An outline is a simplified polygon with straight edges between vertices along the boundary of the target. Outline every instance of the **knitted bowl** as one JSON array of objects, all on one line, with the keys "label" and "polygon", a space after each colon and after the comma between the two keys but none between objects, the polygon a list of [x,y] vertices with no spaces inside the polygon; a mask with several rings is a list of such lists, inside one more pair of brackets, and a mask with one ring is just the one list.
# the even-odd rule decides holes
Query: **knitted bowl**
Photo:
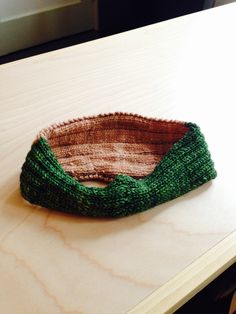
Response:
[{"label": "knitted bowl", "polygon": [[[203,136],[197,124],[148,118],[137,115],[122,113],[113,113],[72,120],[52,126],[41,131],[34,142],[23,166],[20,178],[20,187],[22,196],[31,203],[52,209],[75,214],[99,217],[120,217],[140,212],[175,198],[188,192],[216,177],[216,172]],[[86,180],[101,180],[109,183],[105,187],[90,187],[80,182]]]}]

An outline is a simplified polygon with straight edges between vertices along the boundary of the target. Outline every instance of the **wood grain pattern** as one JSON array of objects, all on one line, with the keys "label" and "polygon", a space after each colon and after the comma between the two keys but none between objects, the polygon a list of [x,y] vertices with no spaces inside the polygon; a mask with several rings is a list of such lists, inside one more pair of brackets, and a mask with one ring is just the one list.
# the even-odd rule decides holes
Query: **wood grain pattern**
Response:
[{"label": "wood grain pattern", "polygon": [[[0,67],[1,152],[0,207],[0,310],[6,314],[17,313],[53,313],[125,313],[154,291],[164,285],[210,249],[229,235],[236,228],[235,169],[235,126],[234,109],[236,101],[235,86],[236,65],[235,60],[236,50],[234,38],[236,4],[221,7],[113,36],[4,65]],[[35,208],[23,201],[19,193],[19,175],[21,166],[32,142],[39,130],[53,123],[74,117],[114,111],[127,111],[155,117],[195,122],[200,125],[208,143],[218,174],[218,179],[180,198],[137,215],[116,220],[92,219],[70,216],[44,209]]]},{"label": "wood grain pattern", "polygon": [[142,314],[146,313],[150,314],[161,313],[173,313],[182,305],[218,276],[236,261],[236,232],[234,232],[227,237],[200,257],[172,279],[144,300],[129,312],[129,314]]}]

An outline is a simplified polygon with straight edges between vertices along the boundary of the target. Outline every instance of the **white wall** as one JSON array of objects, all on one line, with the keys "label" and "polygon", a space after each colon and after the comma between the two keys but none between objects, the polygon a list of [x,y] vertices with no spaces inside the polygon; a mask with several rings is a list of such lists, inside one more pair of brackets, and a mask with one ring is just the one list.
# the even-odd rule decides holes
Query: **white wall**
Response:
[{"label": "white wall", "polygon": [[234,2],[236,2],[236,0],[216,0],[215,2],[215,6],[218,6],[228,4]]},{"label": "white wall", "polygon": [[0,0],[0,55],[4,55],[12,52],[30,47],[49,41],[81,32],[94,29],[95,25],[94,14],[94,0]]},{"label": "white wall", "polygon": [[36,13],[45,11],[60,7],[78,3],[82,1],[80,0],[0,0],[0,17],[2,21],[13,19],[28,15],[34,14]]}]

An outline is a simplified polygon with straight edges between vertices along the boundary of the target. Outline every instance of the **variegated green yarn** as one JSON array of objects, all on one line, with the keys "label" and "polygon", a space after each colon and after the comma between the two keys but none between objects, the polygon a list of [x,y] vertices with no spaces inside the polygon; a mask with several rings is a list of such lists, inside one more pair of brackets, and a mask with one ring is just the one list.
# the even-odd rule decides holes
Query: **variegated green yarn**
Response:
[{"label": "variegated green yarn", "polygon": [[156,205],[166,202],[182,195],[196,188],[210,180],[216,178],[216,172],[205,140],[198,126],[192,123],[185,123],[189,130],[180,140],[175,143],[150,175],[138,180],[126,175],[117,175],[114,180],[104,188],[85,186],[66,173],[58,162],[49,145],[46,139],[40,137],[32,146],[23,165],[20,177],[20,187],[22,196],[31,203],[44,207],[68,213],[88,216],[101,217],[118,217],[125,216],[146,210]]}]

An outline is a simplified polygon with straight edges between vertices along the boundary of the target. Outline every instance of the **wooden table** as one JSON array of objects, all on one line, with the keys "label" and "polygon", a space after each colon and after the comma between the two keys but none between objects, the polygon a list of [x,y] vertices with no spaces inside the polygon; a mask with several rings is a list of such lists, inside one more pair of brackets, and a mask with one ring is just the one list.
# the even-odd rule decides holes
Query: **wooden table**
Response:
[{"label": "wooden table", "polygon": [[[52,314],[63,313],[114,314],[119,313],[171,313],[236,260],[236,207],[235,186],[236,172],[235,163],[236,47],[235,43],[236,15],[236,3],[83,44],[7,64],[0,67],[1,150],[0,253],[0,312],[5,314],[48,313]],[[40,129],[53,123],[74,117],[114,111],[128,111],[154,117],[192,121],[200,125],[208,143],[218,172],[217,179],[182,197],[142,213],[120,219],[94,219],[71,216],[45,209],[35,208],[23,201],[19,192],[19,175],[21,166],[33,140]]]}]

